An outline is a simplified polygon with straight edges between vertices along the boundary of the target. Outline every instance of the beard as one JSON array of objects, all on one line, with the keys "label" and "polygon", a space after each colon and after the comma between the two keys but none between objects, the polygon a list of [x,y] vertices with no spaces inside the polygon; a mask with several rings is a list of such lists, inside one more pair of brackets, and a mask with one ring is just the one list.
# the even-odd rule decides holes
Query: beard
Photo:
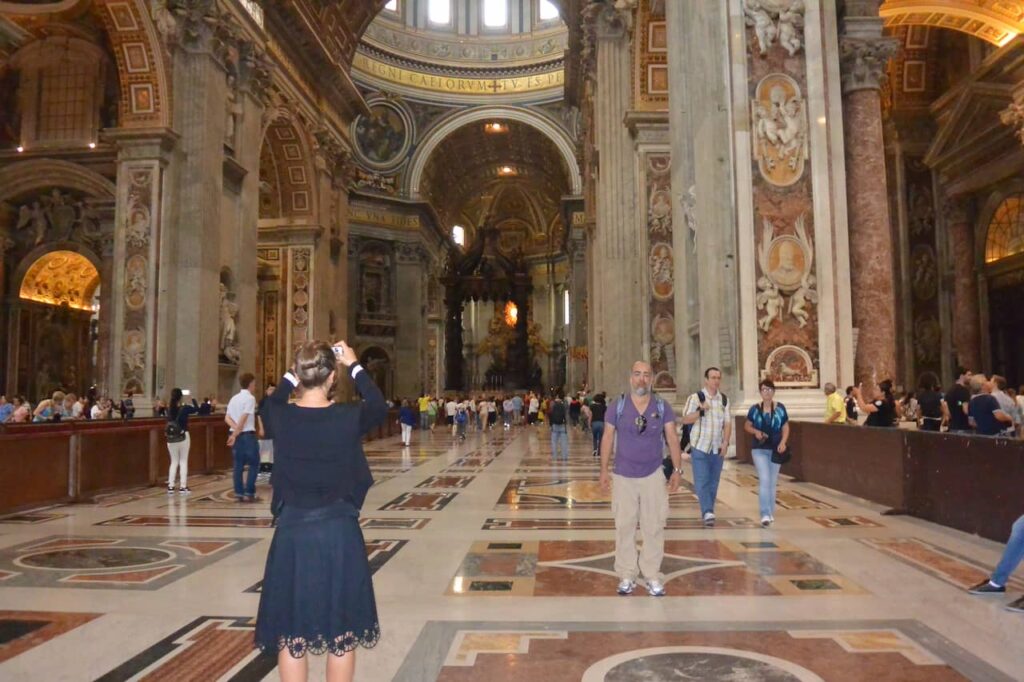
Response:
[{"label": "beard", "polygon": [[645,386],[641,386],[633,389],[634,394],[640,397],[646,396],[650,390]]}]

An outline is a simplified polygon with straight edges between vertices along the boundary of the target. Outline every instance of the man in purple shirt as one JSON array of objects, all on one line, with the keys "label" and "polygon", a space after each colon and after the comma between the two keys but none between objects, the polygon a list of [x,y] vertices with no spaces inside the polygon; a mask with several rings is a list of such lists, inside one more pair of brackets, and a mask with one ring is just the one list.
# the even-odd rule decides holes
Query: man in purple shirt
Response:
[{"label": "man in purple shirt", "polygon": [[[664,550],[664,530],[668,515],[668,494],[676,491],[680,485],[682,456],[675,424],[675,415],[670,405],[659,397],[651,398],[653,374],[650,364],[638,360],[632,367],[630,378],[630,392],[609,404],[605,416],[605,428],[600,447],[600,485],[603,490],[612,489],[612,511],[615,518],[616,536],[615,570],[619,577],[618,593],[624,596],[633,592],[638,574],[642,574],[650,596],[663,596],[665,592],[661,567]],[[667,440],[674,469],[666,487],[662,465],[664,444]],[[635,532],[639,520],[643,547],[637,552]],[[614,471],[609,476],[609,464],[616,436]]]}]

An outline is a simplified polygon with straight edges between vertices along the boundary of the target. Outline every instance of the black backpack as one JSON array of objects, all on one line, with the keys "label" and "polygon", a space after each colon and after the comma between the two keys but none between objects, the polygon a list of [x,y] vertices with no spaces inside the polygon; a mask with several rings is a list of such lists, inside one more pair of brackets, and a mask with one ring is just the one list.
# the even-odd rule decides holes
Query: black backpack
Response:
[{"label": "black backpack", "polygon": [[[684,452],[690,447],[690,437],[692,428],[696,423],[683,425],[680,443],[681,450]],[[702,391],[697,392],[698,403],[703,403],[706,399],[706,394]],[[728,399],[726,395],[720,392],[723,408],[728,408]],[[699,418],[703,420],[703,415]]]},{"label": "black backpack", "polygon": [[550,409],[550,413],[549,417],[551,425],[564,425],[566,422],[566,407],[564,401],[559,399],[553,402]]},{"label": "black backpack", "polygon": [[[186,436],[186,433],[179,420],[178,417],[168,420],[165,426],[165,435],[168,443],[178,443],[184,441]],[[178,416],[180,417],[181,409],[179,408]]]}]

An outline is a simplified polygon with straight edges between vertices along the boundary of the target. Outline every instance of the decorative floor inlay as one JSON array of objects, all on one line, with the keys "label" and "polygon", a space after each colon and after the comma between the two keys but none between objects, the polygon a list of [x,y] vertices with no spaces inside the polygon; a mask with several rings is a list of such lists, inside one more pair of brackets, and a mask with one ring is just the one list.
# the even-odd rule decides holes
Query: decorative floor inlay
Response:
[{"label": "decorative floor inlay", "polygon": [[111,538],[55,536],[0,550],[0,587],[46,587],[155,590],[195,572],[258,541],[251,538],[205,538],[169,539],[158,537]]},{"label": "decorative floor inlay", "polygon": [[[140,487],[122,491],[97,495],[87,502],[75,504],[90,504],[102,507],[110,507],[146,499],[159,497],[166,494],[166,488],[162,485]],[[221,474],[202,474],[189,477],[189,487],[194,489],[207,484],[229,479],[229,475]]]},{"label": "decorative floor inlay", "polygon": [[40,512],[26,512],[11,514],[0,517],[0,523],[9,524],[38,524],[60,519],[66,518],[70,515],[64,513],[50,512]]},{"label": "decorative floor inlay", "polygon": [[[611,505],[611,492],[602,490],[597,477],[592,474],[588,476],[572,477],[559,476],[547,477],[531,476],[527,477],[517,476],[511,479],[497,501],[495,507],[496,511],[513,510],[572,509],[595,510],[609,510]],[[691,508],[699,504],[691,483],[682,480],[682,484],[677,492],[669,496],[669,508]],[[725,508],[724,504],[718,501],[719,508]]]},{"label": "decorative floor inlay", "polygon": [[193,508],[230,510],[249,510],[266,512],[269,508],[269,504],[272,496],[272,488],[269,482],[257,481],[256,488],[256,503],[241,502],[237,499],[233,487],[225,487],[203,494],[195,494],[186,498],[177,498],[166,495],[165,490],[159,494],[169,499],[168,503],[160,506],[166,508],[182,502],[187,503],[187,506]]},{"label": "decorative floor inlay", "polygon": [[[821,594],[864,594],[863,589],[806,553],[783,541],[729,541],[707,540],[686,541],[670,540],[665,542],[665,554],[662,564],[668,594],[672,596],[711,596],[754,595],[767,596]],[[475,541],[450,583],[445,595],[500,594],[518,596],[593,596],[614,595],[619,578],[614,570],[614,543],[610,541],[567,540],[563,541],[532,540],[528,541]],[[633,595],[647,595],[642,589]]]},{"label": "decorative floor inlay", "polygon": [[436,475],[426,479],[415,486],[417,488],[441,489],[454,488],[465,488],[476,478],[473,476],[459,476],[453,475],[449,476],[441,475]]},{"label": "decorative floor inlay", "polygon": [[367,530],[379,529],[396,530],[419,530],[426,526],[430,519],[423,517],[406,518],[398,517],[361,517],[359,520],[360,527]]},{"label": "decorative floor inlay", "polygon": [[203,616],[193,620],[167,637],[146,648],[100,678],[96,682],[126,682],[130,680],[231,680],[235,682],[256,682],[271,673],[277,664],[276,656],[261,656],[253,646],[254,618]]},{"label": "decorative floor inlay", "polygon": [[126,515],[93,524],[97,526],[133,526],[156,527],[194,527],[217,528],[271,528],[272,516],[257,516],[259,517],[218,515],[203,516],[189,515],[180,519],[176,513],[168,515]]},{"label": "decorative floor inlay", "polygon": [[[613,530],[615,526],[613,518],[594,517],[584,518],[540,518],[515,517],[511,518],[487,518],[481,530]],[[683,517],[670,517],[667,521],[666,530],[683,530],[704,529],[703,523],[699,518]],[[758,528],[760,524],[749,518],[727,518],[719,517],[716,521],[716,528]]]},{"label": "decorative floor inlay", "polygon": [[[379,539],[369,540],[365,540],[365,547],[369,564],[371,575],[375,573],[391,559],[395,556],[401,548],[407,544],[408,540]],[[257,593],[261,592],[263,580],[260,581],[243,591],[247,593]]]},{"label": "decorative floor inlay", "polygon": [[101,614],[31,611],[18,611],[0,610],[0,663],[5,661],[93,620],[99,618]]},{"label": "decorative floor inlay", "polygon": [[623,682],[689,680],[726,680],[768,682],[861,682],[865,680],[897,680],[901,682],[959,682],[965,680],[1010,681],[1008,677],[916,621],[679,623],[567,622],[562,623],[430,621],[423,629],[393,681],[504,682],[515,680],[578,680],[582,682]]},{"label": "decorative floor inlay", "polygon": [[[991,576],[994,567],[977,560],[937,546],[916,538],[865,538],[858,541],[864,544],[886,554],[935,578],[957,587],[966,589]],[[1016,592],[1024,591],[1024,580],[1012,576],[1007,586],[1008,590]]]},{"label": "decorative floor inlay", "polygon": [[872,520],[859,516],[843,516],[839,517],[808,517],[809,520],[821,526],[828,528],[848,528],[852,527],[869,528],[881,528],[885,526]]},{"label": "decorative floor inlay", "polygon": [[[836,509],[835,506],[823,501],[793,490],[783,489],[777,490],[777,504],[781,507],[788,510],[821,509]],[[756,495],[758,491],[756,489],[749,491]]]},{"label": "decorative floor inlay", "polygon": [[457,493],[443,492],[432,493],[420,492],[410,492],[402,494],[379,508],[382,511],[438,511],[444,508],[456,497]]}]

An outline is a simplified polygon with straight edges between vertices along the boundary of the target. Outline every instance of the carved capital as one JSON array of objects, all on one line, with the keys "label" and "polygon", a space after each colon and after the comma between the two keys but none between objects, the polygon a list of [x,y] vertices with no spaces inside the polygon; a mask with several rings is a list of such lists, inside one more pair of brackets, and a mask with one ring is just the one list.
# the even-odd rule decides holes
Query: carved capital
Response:
[{"label": "carved capital", "polygon": [[639,0],[609,0],[604,2],[594,2],[582,11],[587,14],[586,18],[592,18],[597,39],[615,39],[628,38],[632,30],[634,16]]},{"label": "carved capital", "polygon": [[247,91],[257,100],[266,106],[270,103],[270,88],[272,81],[273,65],[263,48],[250,41],[242,41],[239,45],[239,59],[238,76],[240,89]]},{"label": "carved capital", "polygon": [[1000,119],[1003,124],[1014,129],[1015,136],[1024,144],[1024,102],[1013,102],[1007,108],[1000,112]]},{"label": "carved capital", "polygon": [[844,35],[840,37],[840,52],[843,94],[859,90],[872,89],[878,90],[886,76],[886,68],[888,61],[899,49],[899,42],[896,38],[878,37],[865,37]]}]

